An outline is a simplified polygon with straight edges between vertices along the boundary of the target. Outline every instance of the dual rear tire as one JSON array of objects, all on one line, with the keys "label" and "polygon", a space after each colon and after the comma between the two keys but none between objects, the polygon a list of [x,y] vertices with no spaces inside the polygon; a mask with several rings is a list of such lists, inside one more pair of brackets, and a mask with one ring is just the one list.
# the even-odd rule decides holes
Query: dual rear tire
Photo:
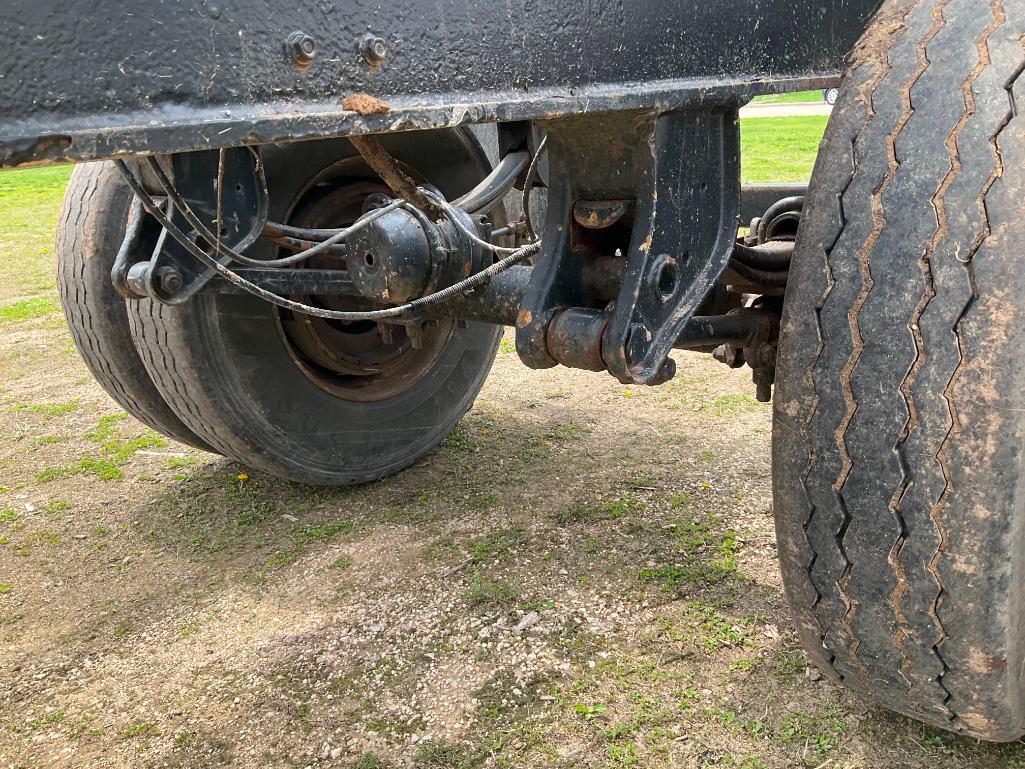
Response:
[{"label": "dual rear tire", "polygon": [[[76,168],[66,196],[58,239],[58,274],[62,301],[75,344],[94,377],[125,410],[163,435],[278,476],[309,484],[340,485],[372,481],[404,469],[439,444],[471,406],[493,364],[501,329],[491,325],[434,321],[407,326],[319,321],[285,312],[251,296],[202,292],[184,305],[172,307],[151,300],[125,301],[111,287],[110,270],[124,233],[132,195],[111,164],[91,164]],[[263,156],[270,193],[270,218],[315,227],[343,226],[358,217],[363,197],[383,188],[345,140],[332,140],[264,149]],[[490,169],[486,157],[469,131],[440,131],[388,138],[386,148],[412,171],[453,198],[474,186]],[[341,299],[349,310],[357,300]]]}]

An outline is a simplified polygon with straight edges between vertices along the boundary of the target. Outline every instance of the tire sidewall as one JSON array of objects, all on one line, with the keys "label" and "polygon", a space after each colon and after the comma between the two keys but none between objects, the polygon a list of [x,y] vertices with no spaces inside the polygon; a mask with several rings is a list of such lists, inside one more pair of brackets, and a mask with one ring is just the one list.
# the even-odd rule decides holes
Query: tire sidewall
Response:
[{"label": "tire sidewall", "polygon": [[[457,325],[433,366],[406,390],[380,401],[350,401],[334,396],[312,382],[293,362],[279,325],[277,308],[252,296],[202,293],[183,306],[160,308],[170,353],[176,358],[176,366],[196,379],[202,401],[193,413],[181,412],[187,423],[239,461],[297,481],[318,484],[347,484],[376,480],[408,466],[440,443],[472,404],[493,363],[502,328],[480,323]],[[385,148],[398,159],[414,167],[450,197],[463,193],[491,169],[476,142],[467,143],[465,134],[441,131],[410,136],[385,137]],[[266,149],[264,159],[271,196],[270,218],[285,219],[298,198],[323,169],[356,153],[346,140],[336,140]]]}]

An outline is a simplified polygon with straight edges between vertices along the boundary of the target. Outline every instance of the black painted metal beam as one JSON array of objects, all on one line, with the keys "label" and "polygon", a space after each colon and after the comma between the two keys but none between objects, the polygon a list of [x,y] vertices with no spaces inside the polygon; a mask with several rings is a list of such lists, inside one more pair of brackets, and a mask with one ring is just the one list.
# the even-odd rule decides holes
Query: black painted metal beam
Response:
[{"label": "black painted metal beam", "polygon": [[94,159],[132,153],[173,152],[254,143],[546,117],[588,111],[646,109],[662,111],[691,105],[743,101],[758,93],[832,84],[879,0],[560,0],[554,3],[531,0],[328,0],[296,3],[283,0],[169,0],[159,3],[126,3],[116,0],[8,0],[0,7],[0,167],[50,161]]}]

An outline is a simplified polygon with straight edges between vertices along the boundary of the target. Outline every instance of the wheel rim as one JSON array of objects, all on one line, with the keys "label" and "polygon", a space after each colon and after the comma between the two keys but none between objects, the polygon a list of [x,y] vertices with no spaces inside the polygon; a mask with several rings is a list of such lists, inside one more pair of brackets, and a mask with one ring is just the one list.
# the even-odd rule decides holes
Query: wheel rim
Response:
[{"label": "wheel rim", "polygon": [[[454,321],[413,321],[407,324],[367,321],[347,322],[313,317],[277,308],[278,327],[291,359],[304,376],[319,388],[341,399],[366,402],[391,398],[416,384],[435,364],[447,345],[456,325]],[[325,170],[298,197],[288,221],[295,226],[314,228],[344,227],[351,224],[362,214],[365,201],[372,194],[389,193],[388,187],[373,177],[358,158],[351,158]],[[334,310],[366,310],[381,307],[369,300],[350,296],[313,297],[306,295],[292,295],[294,300]],[[344,265],[338,257],[318,255],[302,263],[307,268],[338,269]]]}]

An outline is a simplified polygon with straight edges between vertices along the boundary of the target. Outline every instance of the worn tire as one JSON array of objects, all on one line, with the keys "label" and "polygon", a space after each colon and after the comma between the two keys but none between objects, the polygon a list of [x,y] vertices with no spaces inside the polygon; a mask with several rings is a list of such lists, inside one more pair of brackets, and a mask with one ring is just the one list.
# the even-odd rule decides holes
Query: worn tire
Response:
[{"label": "worn tire", "polygon": [[[253,296],[202,293],[181,306],[137,305],[131,315],[132,331],[151,376],[166,399],[188,425],[224,455],[265,472],[299,482],[322,485],[344,485],[372,481],[403,470],[440,443],[471,406],[495,359],[501,328],[476,323],[454,328],[443,349],[423,376],[397,394],[379,400],[360,402],[338,397],[312,382],[300,369],[286,343],[275,307]],[[418,169],[449,197],[467,191],[491,169],[486,158],[469,132],[422,132],[381,139],[392,155]],[[265,148],[263,155],[270,193],[270,217],[287,222],[296,200],[318,192],[312,180],[325,167],[356,155],[344,139]]]},{"label": "worn tire", "polygon": [[1012,339],[1025,322],[1019,230],[1025,214],[1025,129],[1020,76],[1024,66],[1025,1],[889,0],[858,47],[823,142],[802,223],[784,310],[774,421],[774,482],[776,525],[785,587],[803,643],[818,666],[889,708],[940,727],[996,742],[1015,739],[1025,731],[1025,640],[1022,484],[1025,480],[1025,362]]},{"label": "worn tire", "polygon": [[87,367],[101,386],[124,410],[149,427],[175,440],[208,451],[213,450],[182,422],[163,399],[147,373],[131,336],[125,300],[114,289],[109,275],[124,236],[132,194],[112,163],[91,163],[77,166],[72,173],[64,198],[56,238],[57,281],[62,305],[74,343]]}]

